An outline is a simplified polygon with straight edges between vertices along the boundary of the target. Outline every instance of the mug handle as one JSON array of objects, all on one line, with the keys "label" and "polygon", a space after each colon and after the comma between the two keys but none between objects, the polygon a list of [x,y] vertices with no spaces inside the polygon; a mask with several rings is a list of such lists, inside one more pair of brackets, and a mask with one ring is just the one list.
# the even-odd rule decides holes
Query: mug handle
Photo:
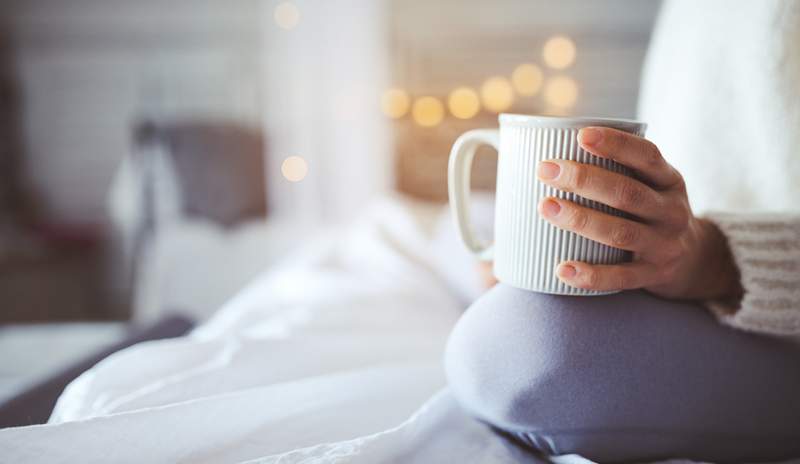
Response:
[{"label": "mug handle", "polygon": [[481,260],[490,262],[493,258],[493,246],[481,243],[476,237],[471,225],[469,208],[470,186],[472,163],[477,149],[482,145],[490,145],[499,151],[499,131],[495,129],[479,129],[469,131],[463,134],[455,141],[450,154],[448,172],[448,187],[450,206],[460,237],[468,249]]}]

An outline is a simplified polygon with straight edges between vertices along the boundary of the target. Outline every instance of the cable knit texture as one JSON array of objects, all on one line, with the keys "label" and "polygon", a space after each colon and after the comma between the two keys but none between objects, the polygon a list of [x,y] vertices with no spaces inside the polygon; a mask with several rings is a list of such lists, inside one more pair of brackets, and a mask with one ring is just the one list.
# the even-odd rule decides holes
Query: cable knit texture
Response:
[{"label": "cable knit texture", "polygon": [[707,304],[721,320],[729,325],[747,330],[782,335],[800,335],[800,215],[796,216],[773,214],[758,215],[754,214],[742,215],[719,213],[706,215],[710,220],[714,221],[726,236],[735,261],[739,269],[744,293],[742,301],[712,301]]},{"label": "cable knit texture", "polygon": [[800,1],[773,0],[731,2],[727,0],[668,0],[663,5],[644,70],[639,110],[640,118],[649,123],[648,136],[660,149],[667,160],[683,174],[693,210],[716,223],[728,240],[741,273],[744,296],[740,302],[711,302],[707,305],[725,323],[737,328],[763,333],[800,336],[800,164],[800,28]]}]

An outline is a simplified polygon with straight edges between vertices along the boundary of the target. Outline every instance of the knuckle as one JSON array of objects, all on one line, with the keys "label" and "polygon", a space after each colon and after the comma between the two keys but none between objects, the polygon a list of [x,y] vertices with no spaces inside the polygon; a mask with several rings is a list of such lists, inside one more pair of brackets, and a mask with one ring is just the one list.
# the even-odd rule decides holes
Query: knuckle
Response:
[{"label": "knuckle", "polygon": [[618,273],[616,277],[616,289],[626,289],[633,288],[635,283],[635,279],[631,272],[623,270]]},{"label": "knuckle", "polygon": [[594,269],[584,271],[584,276],[583,283],[586,288],[597,288],[600,282],[601,278],[600,273]]},{"label": "knuckle", "polygon": [[657,202],[660,211],[659,222],[662,223],[666,230],[673,232],[686,230],[693,216],[688,201],[681,199],[677,199],[671,196],[669,196]]},{"label": "knuckle", "polygon": [[674,174],[673,174],[676,180],[675,185],[678,191],[683,193],[684,195],[686,192],[686,187],[685,180],[681,173],[674,168],[672,168]]},{"label": "knuckle", "polygon": [[644,151],[644,156],[646,164],[650,166],[654,166],[660,164],[663,159],[659,149],[654,143],[650,141],[645,139],[646,147]]},{"label": "knuckle", "polygon": [[574,231],[579,232],[586,229],[587,225],[589,221],[589,217],[588,213],[578,208],[574,208],[569,215],[566,224],[568,228]]},{"label": "knuckle", "polygon": [[579,165],[573,165],[571,169],[572,173],[570,177],[570,187],[573,187],[574,189],[581,190],[586,188],[590,185],[591,179],[591,175],[589,171],[585,166]]},{"label": "knuckle", "polygon": [[686,186],[685,181],[682,174],[673,166],[665,161],[669,171],[670,182],[667,188],[677,191],[685,195],[686,191]]},{"label": "knuckle", "polygon": [[620,182],[616,191],[616,200],[619,206],[624,209],[639,207],[645,200],[645,190],[631,182]]},{"label": "knuckle", "polygon": [[686,227],[691,219],[691,215],[687,208],[683,207],[673,208],[673,217],[671,222],[677,226],[682,229]]},{"label": "knuckle", "polygon": [[678,261],[682,258],[684,252],[682,247],[676,244],[669,244],[661,247],[662,259],[666,264],[665,268],[672,266]]},{"label": "knuckle", "polygon": [[611,233],[611,245],[620,248],[629,247],[637,242],[640,234],[640,229],[626,222],[622,222],[613,227]]},{"label": "knuckle", "polygon": [[678,273],[678,267],[675,263],[670,263],[660,267],[659,277],[662,282],[668,282],[673,281],[677,277]]},{"label": "knuckle", "polygon": [[612,149],[616,151],[622,151],[626,149],[629,142],[628,135],[620,131],[608,131],[608,135],[610,135],[610,144]]}]

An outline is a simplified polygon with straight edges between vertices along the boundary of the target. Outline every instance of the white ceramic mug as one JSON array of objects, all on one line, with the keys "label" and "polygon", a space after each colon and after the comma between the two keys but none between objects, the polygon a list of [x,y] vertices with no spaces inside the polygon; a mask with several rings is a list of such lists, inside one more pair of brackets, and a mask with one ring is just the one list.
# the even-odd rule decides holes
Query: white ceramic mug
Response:
[{"label": "white ceramic mug", "polygon": [[[538,215],[538,204],[544,197],[553,196],[570,200],[582,205],[617,216],[625,216],[622,212],[603,204],[549,186],[537,180],[536,171],[539,162],[548,159],[566,159],[599,166],[626,175],[633,175],[629,169],[613,161],[592,155],[580,148],[576,136],[582,127],[597,126],[610,127],[643,136],[647,124],[630,120],[598,118],[564,118],[503,114],[499,116],[500,129],[482,129],[466,132],[457,139],[451,151],[449,162],[449,195],[451,208],[461,237],[467,248],[481,259],[494,261],[494,274],[500,282],[523,289],[546,293],[568,295],[596,295],[615,293],[581,289],[564,284],[556,277],[556,267],[561,261],[576,260],[597,264],[614,264],[631,260],[631,254],[627,251],[608,246],[554,226]],[[479,242],[470,224],[469,203],[471,164],[477,148],[484,144],[495,147],[498,152],[494,243],[489,245]]]}]

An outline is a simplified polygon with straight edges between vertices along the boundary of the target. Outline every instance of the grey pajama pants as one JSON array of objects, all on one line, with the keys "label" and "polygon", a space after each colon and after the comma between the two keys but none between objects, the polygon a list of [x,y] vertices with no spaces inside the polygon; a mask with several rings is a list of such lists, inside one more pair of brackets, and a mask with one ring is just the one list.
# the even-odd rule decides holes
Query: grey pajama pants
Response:
[{"label": "grey pajama pants", "polygon": [[638,291],[598,297],[568,297],[534,293],[499,284],[474,303],[455,327],[448,343],[445,364],[451,389],[462,406],[472,415],[516,437],[520,442],[547,454],[577,453],[597,461],[648,461],[675,457],[716,462],[749,462],[800,458],[800,347],[793,342],[741,332],[719,324],[706,310],[693,303],[666,301]]}]

